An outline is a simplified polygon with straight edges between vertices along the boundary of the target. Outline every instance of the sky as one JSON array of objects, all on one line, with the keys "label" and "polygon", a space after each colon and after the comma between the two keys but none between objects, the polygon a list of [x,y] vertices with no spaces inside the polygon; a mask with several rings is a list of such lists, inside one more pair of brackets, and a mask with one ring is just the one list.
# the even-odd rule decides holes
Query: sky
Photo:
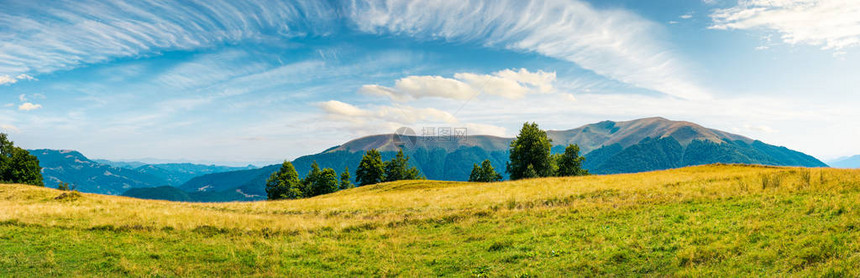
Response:
[{"label": "sky", "polygon": [[308,1],[159,1],[62,1],[0,0],[0,130],[23,148],[75,149],[93,159],[183,161],[236,165],[251,164],[262,165],[313,154],[361,136],[392,132],[404,126],[420,132],[427,127],[466,128],[469,135],[514,136],[524,121],[535,121],[544,129],[565,130],[604,120],[627,120],[655,116],[687,121],[798,150],[826,160],[860,153],[860,0],[643,0],[449,1],[396,0]]}]

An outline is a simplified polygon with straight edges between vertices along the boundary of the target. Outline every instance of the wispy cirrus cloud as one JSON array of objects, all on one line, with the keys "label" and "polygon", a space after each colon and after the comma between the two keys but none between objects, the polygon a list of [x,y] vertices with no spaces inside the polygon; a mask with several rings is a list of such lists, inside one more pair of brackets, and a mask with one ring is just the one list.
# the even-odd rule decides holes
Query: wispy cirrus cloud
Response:
[{"label": "wispy cirrus cloud", "polygon": [[0,74],[13,75],[34,72],[50,72],[55,70],[73,68],[83,64],[102,62],[117,58],[147,55],[167,50],[184,50],[210,47],[220,43],[259,39],[272,35],[286,37],[328,33],[336,11],[323,1],[286,1],[282,2],[262,1],[123,1],[80,1],[54,2],[48,5],[38,2],[21,1],[12,3],[5,3],[0,13],[0,29],[15,32],[2,34],[4,42],[0,44]]},{"label": "wispy cirrus cloud", "polygon": [[0,74],[11,75],[46,72],[77,67],[84,64],[100,63],[119,58],[155,55],[163,51],[200,49],[226,43],[306,36],[325,36],[342,31],[337,25],[346,22],[347,28],[369,33],[402,35],[424,40],[441,40],[467,42],[524,52],[531,52],[567,61],[606,77],[639,87],[683,98],[707,98],[708,91],[693,82],[686,65],[676,57],[662,39],[662,26],[628,11],[619,9],[598,9],[580,0],[492,1],[387,1],[367,0],[345,1],[218,1],[85,1],[59,2],[46,7],[35,2],[17,2],[6,6],[0,13],[0,26],[15,33],[0,34],[11,39],[0,45]]},{"label": "wispy cirrus cloud", "polygon": [[756,29],[771,30],[779,33],[783,42],[790,44],[805,44],[819,46],[823,49],[839,50],[846,48],[860,46],[860,2],[848,0],[745,0],[730,8],[716,10],[710,15],[714,23],[709,28],[727,30],[743,30]]},{"label": "wispy cirrus cloud", "polygon": [[660,38],[663,32],[660,25],[627,11],[618,9],[598,9],[585,2],[573,0],[519,1],[392,1],[354,1],[347,11],[356,28],[365,32],[403,35],[428,40],[440,39],[450,41],[471,42],[518,51],[532,52],[555,58],[569,61],[598,74],[636,86],[660,92],[680,98],[697,99],[710,97],[707,90],[690,81],[691,77],[686,74],[687,66],[675,56]]}]

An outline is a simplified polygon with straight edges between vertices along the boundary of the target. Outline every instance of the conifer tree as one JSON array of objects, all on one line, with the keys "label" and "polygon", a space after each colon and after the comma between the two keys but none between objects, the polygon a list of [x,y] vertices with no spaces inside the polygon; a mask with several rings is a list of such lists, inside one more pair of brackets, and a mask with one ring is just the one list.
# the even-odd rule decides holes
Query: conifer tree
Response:
[{"label": "conifer tree", "polygon": [[276,172],[271,174],[266,183],[266,191],[269,200],[288,199],[296,199],[302,197],[301,182],[299,179],[298,174],[292,163],[285,160],[280,169]]},{"label": "conifer tree", "polygon": [[363,186],[378,183],[384,181],[385,175],[384,163],[382,162],[381,155],[376,149],[371,149],[366,152],[361,161],[357,169],[356,176],[356,181],[359,186]]},{"label": "conifer tree", "polygon": [[353,187],[353,184],[351,183],[351,179],[349,170],[348,165],[341,174],[340,177],[340,185],[339,183],[340,190],[343,190],[348,189]]}]

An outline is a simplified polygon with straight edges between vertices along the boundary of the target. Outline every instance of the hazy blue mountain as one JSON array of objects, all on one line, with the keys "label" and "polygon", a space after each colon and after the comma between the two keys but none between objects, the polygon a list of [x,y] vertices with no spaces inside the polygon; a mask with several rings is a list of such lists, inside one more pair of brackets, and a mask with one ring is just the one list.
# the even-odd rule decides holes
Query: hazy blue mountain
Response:
[{"label": "hazy blue mountain", "polygon": [[138,161],[115,161],[100,159],[93,159],[94,162],[121,168],[130,169],[156,176],[167,181],[167,185],[178,186],[183,184],[195,177],[207,174],[252,169],[256,169],[257,167],[250,165],[243,167],[235,167],[214,165],[210,165],[187,163],[146,163]]},{"label": "hazy blue mountain", "polygon": [[108,165],[114,167],[130,169],[134,169],[143,166],[148,164],[143,162],[137,161],[114,161],[103,159],[92,159],[92,161],[102,164]]},{"label": "hazy blue mountain", "polygon": [[134,170],[110,166],[92,161],[77,151],[67,150],[58,150],[38,149],[29,151],[39,159],[45,185],[49,187],[56,187],[59,182],[65,182],[77,187],[78,191],[85,192],[118,195],[132,188],[159,186],[168,184],[164,179]]},{"label": "hazy blue mountain", "polygon": [[[553,141],[553,153],[561,153],[567,144],[579,144],[586,159],[584,167],[597,174],[625,173],[657,170],[713,163],[734,163],[818,167],[825,167],[825,164],[811,156],[782,147],[774,146],[742,136],[703,127],[690,122],[672,121],[662,118],[646,118],[637,120],[617,122],[607,121],[583,126],[575,129],[558,131],[551,130],[546,132]],[[509,178],[504,171],[508,158],[508,146],[513,139],[493,136],[439,137],[402,136],[394,134],[383,134],[359,138],[329,149],[321,153],[300,157],[292,162],[302,178],[309,170],[314,160],[322,167],[332,168],[339,172],[349,165],[352,177],[364,151],[375,148],[381,151],[384,160],[391,159],[400,148],[409,156],[411,164],[416,167],[429,179],[463,181],[468,179],[472,164],[488,159],[504,177]],[[190,180],[179,188],[187,191],[239,193],[254,196],[265,196],[265,181],[271,173],[277,171],[280,165],[272,165],[258,169],[228,172],[201,176]]]},{"label": "hazy blue mountain", "polygon": [[207,174],[241,170],[256,169],[256,167],[250,165],[245,167],[235,167],[211,165],[206,165],[186,163],[167,163],[163,164],[148,164],[133,168],[140,172],[149,174],[166,180],[168,185],[174,186],[178,186],[183,184],[195,177]]},{"label": "hazy blue mountain", "polygon": [[830,161],[828,163],[831,167],[840,168],[860,168],[860,155],[854,155],[856,156],[846,157]]},{"label": "hazy blue mountain", "polygon": [[[165,191],[164,196],[172,196],[165,186],[178,186],[195,177],[207,174],[256,168],[252,166],[242,167],[233,167],[184,163],[146,164],[140,165],[136,162],[115,162],[104,160],[91,160],[79,152],[71,150],[56,150],[41,149],[29,151],[39,158],[45,184],[50,187],[56,187],[59,182],[65,182],[75,186],[77,190],[84,192],[119,195],[131,189],[142,189],[129,192],[133,194],[142,194],[148,191]],[[187,201],[223,201],[237,199],[254,199],[254,196],[246,196],[232,189],[234,191],[215,196],[210,192],[205,192],[198,194],[185,194],[190,196]]]}]

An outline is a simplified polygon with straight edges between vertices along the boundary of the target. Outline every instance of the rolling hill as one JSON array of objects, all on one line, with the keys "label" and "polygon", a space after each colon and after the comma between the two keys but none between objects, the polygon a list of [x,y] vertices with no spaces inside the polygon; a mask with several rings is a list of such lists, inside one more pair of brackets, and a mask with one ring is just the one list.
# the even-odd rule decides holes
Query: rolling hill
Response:
[{"label": "rolling hill", "polygon": [[[733,163],[813,167],[827,167],[824,163],[811,156],[782,147],[770,145],[756,140],[722,131],[706,128],[691,122],[677,121],[656,117],[621,122],[605,121],[563,131],[548,130],[547,134],[554,144],[553,153],[561,153],[567,144],[579,144],[586,159],[584,167],[596,174],[629,173],[659,170],[714,163]],[[411,157],[411,163],[430,179],[460,181],[467,181],[472,165],[488,159],[507,180],[504,168],[508,160],[507,150],[512,138],[478,135],[459,137],[427,137],[392,134],[382,134],[359,138],[331,148],[321,153],[297,158],[293,163],[300,175],[305,176],[314,160],[322,167],[332,168],[339,172],[348,166],[354,173],[364,151],[375,148],[381,151],[383,159],[389,160],[400,147]],[[266,178],[279,168],[277,164],[254,170],[237,171],[202,176],[192,179],[179,187],[187,192],[202,191],[225,192],[233,194],[237,191],[247,195],[265,196],[264,186]]]},{"label": "rolling hill", "polygon": [[561,178],[547,178],[491,183],[474,183],[435,181],[404,181],[361,187],[308,199],[243,203],[180,203],[91,194],[79,194],[32,186],[0,184],[0,272],[11,277],[50,276],[323,276],[327,277],[382,276],[533,277],[612,276],[620,273],[637,276],[682,277],[815,276],[860,277],[860,206],[860,170],[726,165],[708,165],[645,173]]}]

